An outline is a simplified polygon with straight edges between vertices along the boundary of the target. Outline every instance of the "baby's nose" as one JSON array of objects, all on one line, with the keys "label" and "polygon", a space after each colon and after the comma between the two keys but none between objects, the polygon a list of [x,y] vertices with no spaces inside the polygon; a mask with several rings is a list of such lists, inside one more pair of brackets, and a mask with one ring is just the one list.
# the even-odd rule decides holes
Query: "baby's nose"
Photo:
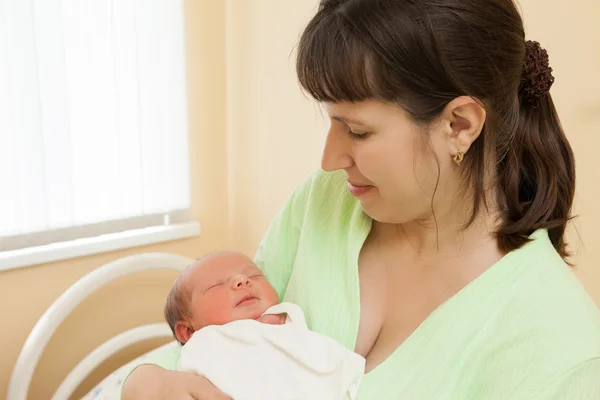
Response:
[{"label": "baby's nose", "polygon": [[250,281],[248,277],[245,275],[241,274],[237,276],[236,276],[233,281],[233,287],[236,289],[242,288],[246,287],[250,285]]}]

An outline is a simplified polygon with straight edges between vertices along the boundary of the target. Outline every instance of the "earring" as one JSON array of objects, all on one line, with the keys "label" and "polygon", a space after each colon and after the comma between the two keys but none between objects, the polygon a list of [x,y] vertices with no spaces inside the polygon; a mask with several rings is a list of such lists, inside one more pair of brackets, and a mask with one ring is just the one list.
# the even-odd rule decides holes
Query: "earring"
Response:
[{"label": "earring", "polygon": [[464,156],[463,152],[460,150],[459,149],[457,153],[453,158],[454,162],[458,165],[460,165],[463,160]]}]

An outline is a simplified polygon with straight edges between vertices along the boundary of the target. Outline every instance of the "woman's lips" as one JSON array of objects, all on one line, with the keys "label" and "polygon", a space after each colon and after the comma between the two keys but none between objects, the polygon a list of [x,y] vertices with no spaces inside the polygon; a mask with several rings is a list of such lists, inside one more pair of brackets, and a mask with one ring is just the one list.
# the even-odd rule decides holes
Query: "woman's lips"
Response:
[{"label": "woman's lips", "polygon": [[371,189],[373,188],[373,186],[367,185],[364,186],[352,184],[353,183],[348,182],[348,187],[350,194],[356,197],[363,195]]}]

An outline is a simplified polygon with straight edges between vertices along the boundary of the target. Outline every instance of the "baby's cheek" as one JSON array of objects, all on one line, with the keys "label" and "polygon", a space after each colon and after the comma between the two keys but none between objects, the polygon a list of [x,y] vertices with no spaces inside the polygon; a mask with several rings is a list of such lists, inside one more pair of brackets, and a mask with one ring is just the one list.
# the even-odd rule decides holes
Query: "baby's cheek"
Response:
[{"label": "baby's cheek", "polygon": [[269,284],[265,282],[263,289],[263,293],[265,293],[265,298],[269,305],[269,307],[279,303],[279,300],[278,295],[274,288]]},{"label": "baby's cheek", "polygon": [[204,303],[201,311],[202,321],[202,326],[215,325],[222,325],[226,323],[231,322],[232,318],[232,310],[231,306],[228,301],[213,299],[212,301],[208,301]]}]

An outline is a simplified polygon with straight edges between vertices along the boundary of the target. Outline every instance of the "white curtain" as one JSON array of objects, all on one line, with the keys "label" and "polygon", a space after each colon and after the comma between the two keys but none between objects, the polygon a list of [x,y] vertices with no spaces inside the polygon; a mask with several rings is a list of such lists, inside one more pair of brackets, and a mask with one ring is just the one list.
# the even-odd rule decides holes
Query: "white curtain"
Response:
[{"label": "white curtain", "polygon": [[183,14],[183,0],[0,0],[0,251],[25,247],[129,229],[188,220],[190,203]]}]

